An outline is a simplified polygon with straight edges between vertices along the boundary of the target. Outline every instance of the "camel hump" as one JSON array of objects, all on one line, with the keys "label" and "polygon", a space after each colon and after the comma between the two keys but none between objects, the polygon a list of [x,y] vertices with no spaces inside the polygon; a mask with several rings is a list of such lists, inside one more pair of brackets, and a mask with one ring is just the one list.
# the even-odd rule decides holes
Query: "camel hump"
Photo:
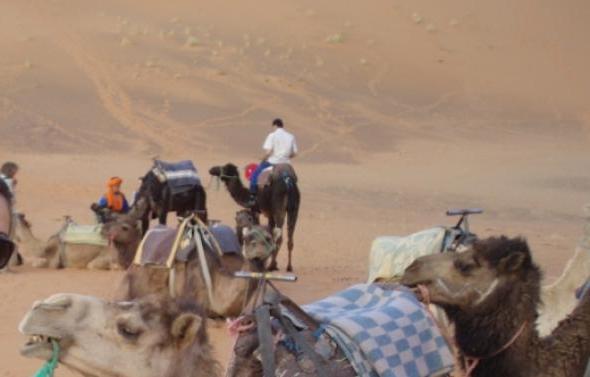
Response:
[{"label": "camel hump", "polygon": [[277,179],[283,177],[289,177],[295,182],[297,182],[297,176],[295,170],[291,164],[287,163],[281,164],[276,164],[266,169],[259,175],[258,182],[258,186],[261,188],[269,184],[270,184],[271,179]]}]

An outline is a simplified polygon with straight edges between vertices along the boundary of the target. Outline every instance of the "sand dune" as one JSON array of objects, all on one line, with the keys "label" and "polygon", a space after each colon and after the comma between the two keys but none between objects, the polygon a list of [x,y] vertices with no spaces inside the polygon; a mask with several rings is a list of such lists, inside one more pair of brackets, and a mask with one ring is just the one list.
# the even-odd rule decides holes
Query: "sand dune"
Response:
[{"label": "sand dune", "polygon": [[[473,228],[482,235],[505,233],[526,235],[549,280],[558,275],[581,233],[581,207],[589,200],[590,82],[590,46],[587,41],[590,5],[578,0],[564,4],[547,1],[497,1],[484,4],[464,0],[436,1],[379,0],[346,4],[333,0],[317,1],[258,0],[254,2],[130,1],[81,2],[66,0],[4,1],[0,4],[0,160],[14,159],[22,165],[17,204],[33,222],[35,232],[44,239],[59,228],[62,216],[68,213],[83,223],[92,221],[88,205],[101,194],[106,177],[117,174],[125,178],[125,190],[130,193],[154,156],[166,159],[193,158],[203,175],[210,165],[232,161],[242,166],[258,157],[260,144],[273,118],[280,116],[297,136],[302,152],[296,163],[303,195],[294,262],[301,281],[284,289],[296,299],[305,303],[365,278],[369,242],[379,234],[403,234],[450,221],[442,215],[449,206],[483,206],[487,212],[473,220]],[[0,289],[5,298],[0,307],[0,376],[31,375],[39,363],[16,356],[22,338],[16,333],[17,322],[31,302],[58,290],[109,296],[121,273],[90,273],[82,271],[41,271],[26,267],[0,277]],[[224,190],[216,191],[213,184],[209,189],[211,216],[231,223],[236,207]],[[228,342],[222,328],[213,332],[220,359],[226,361]],[[60,368],[58,376],[72,375]]]}]

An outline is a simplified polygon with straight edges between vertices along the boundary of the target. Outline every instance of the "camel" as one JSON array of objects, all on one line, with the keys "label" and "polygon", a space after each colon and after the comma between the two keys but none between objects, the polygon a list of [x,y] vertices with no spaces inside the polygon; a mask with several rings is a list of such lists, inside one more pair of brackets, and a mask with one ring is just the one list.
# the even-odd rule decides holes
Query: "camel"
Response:
[{"label": "camel", "polygon": [[243,209],[236,212],[235,220],[236,224],[236,229],[235,229],[240,245],[243,245],[244,242],[243,237],[243,230],[250,227],[254,225],[259,225],[259,217],[257,212],[254,212],[249,209]]},{"label": "camel", "polygon": [[[157,217],[160,225],[166,225],[168,212],[176,212],[177,216],[184,217],[195,211],[203,223],[207,223],[206,192],[198,179],[195,169],[191,161],[182,161],[178,163],[168,163],[154,159],[154,165],[141,180],[141,184],[137,192],[138,199],[145,199],[145,205],[141,207],[140,216],[142,223],[142,235],[145,235],[149,227],[149,220]],[[184,169],[176,172],[185,174],[185,178],[180,178],[181,181],[187,181],[180,187],[171,188],[172,181],[166,177],[165,171],[170,169]],[[190,174],[187,179],[186,174]]]},{"label": "camel", "polygon": [[[254,226],[244,231],[244,239],[243,256],[239,254],[227,254],[220,256],[212,252],[206,252],[205,256],[211,277],[212,287],[212,302],[210,301],[204,275],[198,258],[194,258],[186,263],[178,264],[173,268],[175,278],[175,293],[190,294],[192,298],[208,311],[208,315],[212,317],[235,317],[239,315],[253,292],[255,283],[247,279],[237,278],[232,275],[237,270],[260,272],[264,270],[264,264],[275,248],[271,235],[266,229],[260,226]],[[133,264],[127,271],[116,294],[116,298],[120,300],[129,300],[156,293],[163,294],[169,293],[169,280],[171,271],[165,268],[158,268]]]},{"label": "camel", "polygon": [[[136,248],[141,238],[140,232],[136,225],[137,221],[129,216],[119,216],[111,226],[116,226],[119,231],[115,236],[110,237],[108,244],[76,243],[63,243],[60,235],[61,231],[52,235],[45,244],[33,235],[31,225],[21,213],[16,218],[16,233],[19,244],[26,249],[34,267],[45,268],[82,268],[103,270],[108,269],[118,269],[117,260],[117,255],[123,255]],[[102,230],[104,236],[106,236],[107,229],[105,224]],[[66,217],[66,224],[71,220]]]},{"label": "camel", "polygon": [[194,302],[184,299],[173,299],[154,296],[127,302],[108,302],[95,297],[64,293],[54,295],[33,305],[19,325],[19,331],[30,338],[21,350],[21,354],[26,357],[47,360],[52,357],[52,343],[57,341],[60,349],[58,362],[82,376],[127,377],[210,377],[220,376],[220,366],[213,358],[201,310]]},{"label": "camel", "polygon": [[540,338],[536,329],[537,309],[540,304],[540,291],[541,271],[533,261],[526,241],[520,238],[494,237],[478,241],[468,250],[462,253],[447,253],[420,257],[408,267],[401,280],[402,284],[412,287],[420,287],[427,300],[442,307],[455,326],[455,342],[464,359],[463,366],[474,377],[500,376],[515,377],[582,377],[590,354],[590,295],[586,295],[570,315],[558,325],[548,337]]},{"label": "camel", "polygon": [[[277,265],[276,258],[282,243],[282,230],[285,219],[287,216],[288,256],[287,272],[293,271],[292,262],[292,253],[294,245],[293,237],[298,215],[300,203],[300,194],[295,177],[291,175],[275,174],[270,174],[270,183],[259,190],[257,196],[257,207],[268,219],[268,228],[272,229],[277,247],[272,256],[271,262],[269,266],[269,270],[277,270]],[[240,178],[238,168],[234,165],[229,163],[223,166],[218,166],[212,167],[209,171],[210,175],[219,177],[224,183],[231,196],[238,205],[247,208],[250,196],[250,192],[248,188],[244,186]]]},{"label": "camel", "polygon": [[561,276],[553,283],[542,287],[542,301],[543,305],[539,308],[539,319],[537,322],[537,328],[541,336],[549,335],[559,322],[563,319],[574,309],[578,302],[575,296],[576,289],[586,281],[590,276],[590,204],[585,206],[586,223],[584,229],[584,235],[576,248],[573,256],[568,262]]}]

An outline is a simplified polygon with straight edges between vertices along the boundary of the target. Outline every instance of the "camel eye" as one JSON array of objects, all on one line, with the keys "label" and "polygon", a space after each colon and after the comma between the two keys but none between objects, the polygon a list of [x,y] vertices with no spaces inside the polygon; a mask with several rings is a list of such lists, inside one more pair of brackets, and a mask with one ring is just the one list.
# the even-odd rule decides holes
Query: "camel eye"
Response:
[{"label": "camel eye", "polygon": [[128,229],[130,229],[128,225],[123,225],[122,228],[122,230],[126,232],[130,230]]},{"label": "camel eye", "polygon": [[456,260],[454,263],[456,269],[460,271],[462,274],[467,275],[474,269],[475,265],[476,264],[470,264],[460,260]]},{"label": "camel eye", "polygon": [[134,341],[138,339],[142,332],[140,329],[135,329],[131,327],[127,324],[123,322],[121,322],[117,324],[117,330],[120,335],[126,339],[132,341]]}]

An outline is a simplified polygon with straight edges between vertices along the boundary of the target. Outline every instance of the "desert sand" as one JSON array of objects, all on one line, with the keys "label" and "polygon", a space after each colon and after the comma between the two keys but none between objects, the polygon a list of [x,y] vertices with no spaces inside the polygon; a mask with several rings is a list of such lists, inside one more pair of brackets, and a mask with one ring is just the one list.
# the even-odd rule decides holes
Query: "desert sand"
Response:
[{"label": "desert sand", "polygon": [[[486,212],[472,219],[472,229],[481,236],[502,234],[526,236],[548,282],[559,275],[582,232],[582,206],[590,201],[590,103],[590,46],[587,42],[590,5],[587,1],[492,1],[375,0],[370,2],[259,0],[244,2],[220,0],[214,2],[131,0],[89,2],[68,0],[3,0],[0,5],[0,159],[19,162],[18,207],[31,220],[36,236],[45,239],[59,228],[65,214],[84,224],[94,221],[88,206],[101,195],[107,178],[117,174],[125,179],[124,190],[130,196],[155,155],[165,160],[192,159],[208,183],[207,169],[212,165],[232,161],[242,166],[259,158],[261,144],[273,118],[279,116],[298,139],[301,153],[295,162],[303,198],[295,241],[294,266],[300,281],[282,286],[297,302],[306,303],[366,279],[369,244],[377,235],[410,233],[435,225],[452,223],[443,213],[450,207],[480,206]],[[123,273],[73,270],[51,271],[22,266],[0,278],[0,376],[31,376],[42,361],[23,359],[17,351],[25,340],[17,331],[17,323],[33,302],[56,292],[73,292],[110,297]],[[214,183],[208,187],[210,217],[231,224],[237,208],[223,187],[218,191]],[[228,359],[230,341],[221,323],[211,323],[211,336],[222,363]],[[61,366],[57,377],[74,376]],[[284,251],[278,261],[285,267]]]}]

